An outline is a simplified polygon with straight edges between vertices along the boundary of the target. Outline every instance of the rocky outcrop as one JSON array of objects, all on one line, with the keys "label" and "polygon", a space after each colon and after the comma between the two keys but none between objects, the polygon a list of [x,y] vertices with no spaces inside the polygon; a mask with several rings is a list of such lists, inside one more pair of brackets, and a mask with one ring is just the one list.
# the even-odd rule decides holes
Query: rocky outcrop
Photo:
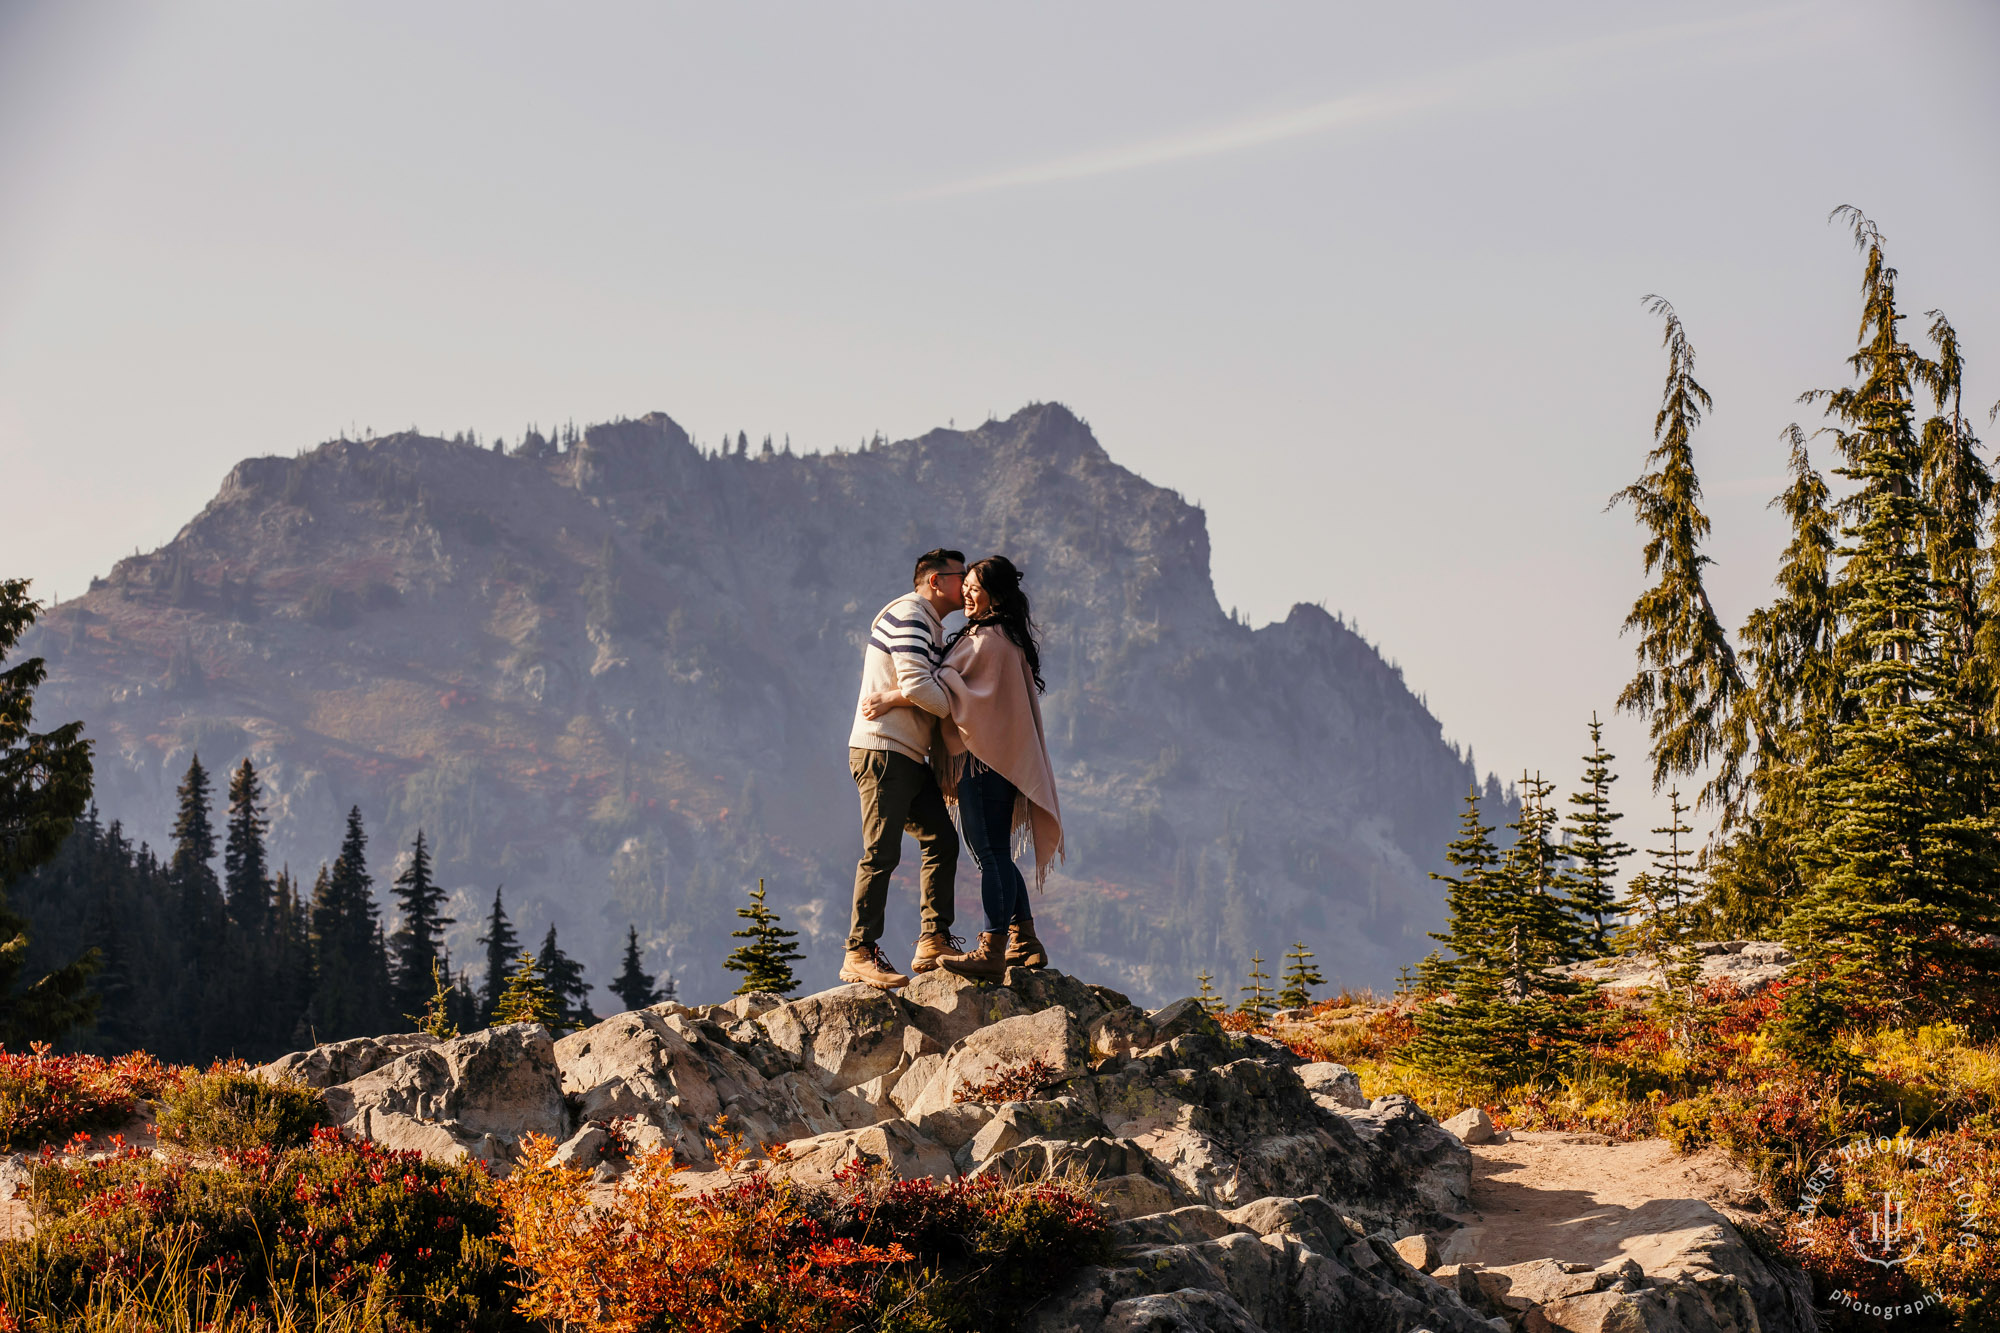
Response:
[{"label": "rocky outcrop", "polygon": [[[742,1156],[785,1146],[762,1170],[820,1185],[857,1159],[882,1163],[905,1177],[1084,1175],[1096,1182],[1124,1252],[1117,1262],[1084,1270],[1036,1312],[1030,1327],[1052,1333],[1195,1329],[1280,1333],[1339,1327],[1478,1331],[1493,1328],[1802,1329],[1790,1280],[1755,1255],[1719,1214],[1686,1219],[1614,1265],[1440,1265],[1469,1205],[1471,1150],[1404,1095],[1363,1101],[1355,1074],[1339,1065],[1306,1063],[1269,1038],[1226,1033],[1192,1001],[1144,1011],[1116,993],[1049,970],[1012,969],[1000,986],[930,972],[899,994],[848,985],[789,1001],[761,995],[694,1009],[673,1002],[615,1016],[554,1042],[541,1027],[517,1023],[442,1042],[407,1036],[316,1048],[263,1067],[321,1084],[333,1119],[355,1133],[439,1156],[471,1155],[507,1172],[530,1132],[558,1140],[557,1158],[614,1181],[624,1168],[617,1144],[673,1149],[689,1167],[688,1189],[737,1179]],[[986,1085],[1015,1088],[1020,1100],[981,1099]]]},{"label": "rocky outcrop", "polygon": [[[1787,974],[1795,960],[1790,950],[1780,942],[1733,940],[1698,943],[1695,947],[1700,955],[1700,984],[1728,980],[1744,995],[1754,994]],[[1647,954],[1631,954],[1567,964],[1561,969],[1574,978],[1590,981],[1610,991],[1634,992],[1643,989],[1661,990],[1665,984],[1659,961]]]}]

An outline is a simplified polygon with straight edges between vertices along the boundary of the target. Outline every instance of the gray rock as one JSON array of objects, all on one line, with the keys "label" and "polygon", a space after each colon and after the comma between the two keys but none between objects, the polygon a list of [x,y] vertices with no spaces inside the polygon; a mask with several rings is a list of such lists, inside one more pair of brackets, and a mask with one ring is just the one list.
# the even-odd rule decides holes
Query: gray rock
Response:
[{"label": "gray rock", "polygon": [[561,1140],[569,1135],[569,1120],[549,1032],[538,1024],[506,1024],[413,1050],[359,1078],[325,1091],[329,1119],[363,1136],[382,1142],[400,1141],[436,1156],[451,1152],[425,1125],[441,1129],[455,1146],[482,1156],[477,1145],[487,1136],[508,1145],[533,1132]]},{"label": "gray rock", "polygon": [[[1052,1006],[1035,1013],[1007,1019],[976,1030],[948,1050],[944,1064],[910,1105],[909,1114],[918,1117],[952,1103],[959,1088],[985,1083],[1001,1070],[1040,1060],[1064,1080],[1086,1073],[1088,1065],[1082,1033],[1072,1015],[1061,1006]],[[1012,969],[1008,972],[1040,977],[1048,975],[1045,970]]]},{"label": "gray rock", "polygon": [[796,1000],[766,1012],[760,1021],[771,1042],[811,1074],[830,1092],[854,1088],[895,1070],[906,1054],[906,1032],[912,1025],[910,1008],[891,993],[859,984],[841,986]]},{"label": "gray rock", "polygon": [[1430,1272],[1440,1265],[1440,1250],[1434,1238],[1427,1233],[1422,1232],[1395,1241],[1393,1248],[1404,1260],[1419,1271]]},{"label": "gray rock", "polygon": [[275,1082],[288,1077],[300,1080],[315,1088],[325,1089],[360,1078],[414,1050],[425,1049],[437,1041],[425,1033],[404,1033],[372,1037],[355,1038],[321,1045],[283,1056],[252,1071],[256,1076]]},{"label": "gray rock", "polygon": [[1092,1021],[1086,1029],[1086,1040],[1091,1057],[1097,1061],[1132,1056],[1157,1044],[1158,1037],[1146,1013],[1135,1006],[1125,1005],[1108,1011]]},{"label": "gray rock", "polygon": [[1165,1043],[1185,1034],[1196,1033],[1220,1037],[1221,1030],[1201,1002],[1192,996],[1172,1002],[1151,1013],[1148,1018],[1155,1030],[1156,1043]]},{"label": "gray rock", "polygon": [[1475,1106],[1460,1112],[1442,1123],[1442,1128],[1451,1133],[1468,1145],[1484,1143],[1493,1140],[1494,1129],[1490,1119],[1483,1109]]},{"label": "gray rock", "polygon": [[898,996],[910,1007],[912,1019],[943,1049],[948,1048],[978,1029],[1031,1012],[1017,993],[1004,987],[982,984],[940,968],[916,975]]},{"label": "gray rock", "polygon": [[1312,1095],[1323,1105],[1331,1104],[1330,1109],[1365,1109],[1370,1101],[1363,1095],[1358,1075],[1343,1065],[1331,1062],[1315,1062],[1302,1065],[1297,1071],[1301,1081]]},{"label": "gray rock", "polygon": [[830,1182],[835,1171],[858,1159],[883,1164],[905,1180],[924,1176],[948,1180],[959,1175],[949,1152],[917,1132],[908,1122],[899,1120],[856,1130],[842,1130],[791,1144],[792,1161],[769,1168],[774,1177],[821,1185]]}]

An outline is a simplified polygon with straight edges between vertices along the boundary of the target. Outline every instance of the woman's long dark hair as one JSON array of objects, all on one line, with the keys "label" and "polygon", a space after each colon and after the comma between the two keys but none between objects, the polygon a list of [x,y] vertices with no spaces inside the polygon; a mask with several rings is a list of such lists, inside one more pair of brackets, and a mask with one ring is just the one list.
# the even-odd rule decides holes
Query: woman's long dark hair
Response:
[{"label": "woman's long dark hair", "polygon": [[968,578],[976,575],[990,602],[990,612],[976,620],[968,618],[967,625],[951,638],[952,645],[975,625],[997,625],[1024,654],[1038,693],[1047,691],[1040,667],[1037,639],[1028,598],[1021,586],[1022,575],[1016,566],[1004,556],[994,555],[975,562],[966,571]]}]

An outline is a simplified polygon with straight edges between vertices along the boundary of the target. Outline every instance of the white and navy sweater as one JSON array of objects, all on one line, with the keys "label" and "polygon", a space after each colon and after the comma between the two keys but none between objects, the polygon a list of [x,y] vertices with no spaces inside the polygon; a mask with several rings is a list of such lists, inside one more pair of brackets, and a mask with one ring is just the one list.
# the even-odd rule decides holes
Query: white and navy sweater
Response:
[{"label": "white and navy sweater", "polygon": [[[896,751],[921,763],[928,762],[936,727],[935,717],[949,714],[949,700],[933,676],[942,658],[943,629],[940,619],[924,599],[912,591],[884,607],[872,622],[865,652],[860,689],[849,743],[851,748]],[[917,707],[895,708],[870,721],[861,714],[860,701],[875,692],[897,688]]]}]

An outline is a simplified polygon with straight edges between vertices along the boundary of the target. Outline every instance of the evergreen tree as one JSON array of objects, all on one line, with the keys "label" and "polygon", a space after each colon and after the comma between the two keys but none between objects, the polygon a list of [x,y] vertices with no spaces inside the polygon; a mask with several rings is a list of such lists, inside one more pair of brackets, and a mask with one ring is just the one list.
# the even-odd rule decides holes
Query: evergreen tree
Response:
[{"label": "evergreen tree", "polygon": [[[1568,1063],[1589,1028],[1584,987],[1549,967],[1576,957],[1580,930],[1563,897],[1562,854],[1552,837],[1557,815],[1547,802],[1553,785],[1524,773],[1513,842],[1496,867],[1479,871],[1483,892],[1459,896],[1446,938],[1457,956],[1450,960],[1426,959],[1429,999],[1412,1014],[1419,1033],[1408,1048],[1410,1061],[1426,1072],[1464,1087],[1500,1087],[1537,1080]],[[1456,844],[1462,868],[1487,866],[1486,833],[1469,801],[1464,834]]]},{"label": "evergreen tree", "polygon": [[1609,765],[1615,757],[1603,748],[1601,724],[1594,711],[1589,726],[1591,752],[1584,757],[1583,789],[1568,796],[1571,811],[1564,828],[1568,836],[1564,850],[1571,864],[1568,879],[1567,905],[1582,927],[1581,950],[1587,956],[1602,956],[1610,951],[1610,931],[1617,906],[1617,864],[1635,850],[1615,837],[1614,825],[1623,815],[1612,809],[1608,791],[1616,778]]},{"label": "evergreen tree", "polygon": [[1980,649],[1991,611],[1986,602],[1988,554],[1981,541],[1995,495],[1995,483],[1963,412],[1963,357],[1954,328],[1939,310],[1930,310],[1929,336],[1938,353],[1935,359],[1914,356],[1911,365],[1912,379],[1930,394],[1936,411],[1922,425],[1919,445],[1921,485],[1926,502],[1924,546],[1934,593],[1941,669],[1957,705],[1980,734],[1991,730],[1989,716],[1995,704],[1995,681],[1990,657]]},{"label": "evergreen tree", "polygon": [[1900,1021],[1991,1015],[1996,952],[1973,941],[2000,928],[2000,858],[1988,805],[1995,775],[1990,745],[1967,712],[1937,633],[1940,619],[1923,535],[1933,518],[1921,485],[1922,453],[1914,421],[1915,353],[1899,339],[1894,280],[1879,231],[1855,210],[1840,210],[1866,256],[1863,316],[1852,385],[1822,394],[1853,493],[1844,504],[1850,548],[1839,579],[1846,620],[1841,651],[1855,706],[1834,728],[1835,757],[1806,776],[1810,826],[1802,847],[1809,891],[1785,924],[1807,983],[1786,993],[1786,1039],[1800,1052],[1829,1059],[1835,1027],[1857,1012]]},{"label": "evergreen tree", "polygon": [[174,848],[168,871],[180,895],[182,926],[188,940],[209,939],[221,926],[222,891],[212,864],[217,848],[210,818],[211,785],[196,753],[177,790],[178,808],[172,835]]},{"label": "evergreen tree", "polygon": [[274,1055],[309,1044],[311,1037],[309,1014],[313,991],[314,955],[309,907],[287,865],[282,867],[273,882],[272,974],[267,996],[269,1045],[264,1049]]},{"label": "evergreen tree", "polygon": [[493,908],[487,919],[485,932],[478,937],[478,943],[485,947],[487,963],[486,981],[482,994],[482,1013],[490,1023],[502,994],[507,988],[511,965],[519,946],[519,940],[504,909],[502,887],[496,887]]},{"label": "evergreen tree", "polygon": [[[1672,305],[1658,296],[1648,296],[1649,310],[1663,319],[1670,367],[1654,430],[1655,447],[1647,454],[1648,471],[1611,499],[1630,503],[1648,538],[1643,549],[1645,573],[1655,581],[1636,601],[1623,627],[1640,635],[1637,673],[1619,697],[1618,706],[1648,719],[1656,790],[1673,774],[1696,774],[1715,757],[1729,758],[1727,740],[1732,704],[1744,686],[1735,653],[1706,593],[1704,571],[1712,560],[1699,549],[1710,530],[1693,458],[1692,434],[1712,399],[1693,378],[1694,350]],[[1703,801],[1728,802],[1738,777],[1726,762],[1703,795]]]},{"label": "evergreen tree", "polygon": [[1694,949],[1695,904],[1698,888],[1693,866],[1692,828],[1683,821],[1689,812],[1676,788],[1670,792],[1670,825],[1653,829],[1652,834],[1665,840],[1665,847],[1647,849],[1652,860],[1650,870],[1633,878],[1630,896],[1623,906],[1635,919],[1625,938],[1634,950],[1652,957],[1662,974],[1661,1008],[1675,1021],[1677,1030],[1685,1041],[1685,1022],[1695,1011],[1700,973],[1700,956]]},{"label": "evergreen tree", "polygon": [[1497,956],[1510,995],[1526,995],[1543,988],[1545,967],[1578,958],[1581,928],[1568,911],[1563,870],[1564,854],[1554,838],[1558,814],[1548,801],[1554,785],[1523,773],[1519,815],[1511,827],[1515,838],[1503,857],[1489,913],[1497,939]]},{"label": "evergreen tree", "polygon": [[238,1000],[247,986],[239,951],[227,937],[226,904],[212,863],[218,851],[210,816],[211,784],[198,756],[194,755],[177,791],[178,809],[172,832],[173,850],[167,869],[177,902],[176,928],[181,942],[184,965],[176,989],[167,1002],[177,1024],[190,1034],[197,1047],[225,1049],[242,1036]]},{"label": "evergreen tree", "polygon": [[1249,984],[1239,987],[1239,991],[1244,997],[1237,1006],[1237,1012],[1260,1022],[1267,1020],[1275,1009],[1269,985],[1270,976],[1262,971],[1264,962],[1260,952],[1252,955],[1252,967],[1248,974]]},{"label": "evergreen tree", "polygon": [[1323,977],[1311,961],[1316,955],[1307,949],[1302,941],[1297,941],[1293,950],[1284,955],[1291,965],[1282,976],[1284,984],[1278,995],[1278,1003],[1285,1008],[1301,1008],[1311,1003],[1311,989],[1324,984]]},{"label": "evergreen tree", "polygon": [[1796,423],[1787,428],[1792,482],[1771,504],[1785,511],[1792,533],[1777,575],[1778,599],[1750,615],[1742,632],[1750,677],[1746,706],[1737,710],[1729,741],[1738,764],[1755,749],[1744,790],[1725,814],[1724,826],[1734,834],[1719,844],[1710,864],[1710,888],[1705,910],[1717,932],[1750,937],[1770,932],[1804,892],[1799,844],[1807,825],[1802,776],[1831,758],[1833,726],[1843,713],[1843,677],[1836,657],[1840,620],[1834,587],[1838,520],[1827,483],[1811,463],[1804,431]]},{"label": "evergreen tree", "polygon": [[644,971],[636,933],[636,925],[628,925],[628,942],[623,956],[621,972],[608,988],[617,995],[627,1011],[642,1009],[660,1002],[664,997],[662,991],[656,986],[654,977]]},{"label": "evergreen tree", "polygon": [[724,968],[745,973],[744,979],[734,993],[740,995],[761,992],[789,994],[799,986],[791,964],[805,956],[791,942],[798,932],[780,927],[778,913],[765,905],[765,881],[760,878],[756,889],[750,893],[750,907],[737,909],[736,914],[750,922],[748,928],[732,931],[732,937],[750,941],[733,951],[724,962]]},{"label": "evergreen tree", "polygon": [[598,1021],[588,1006],[587,998],[592,986],[584,980],[582,965],[561,950],[557,942],[557,930],[553,922],[549,927],[537,962],[540,973],[557,1006],[560,1021],[571,1029],[592,1026]]},{"label": "evergreen tree", "polygon": [[366,861],[366,837],[358,806],[350,810],[340,853],[315,884],[311,910],[315,987],[311,1010],[311,1026],[321,1041],[378,1033],[397,1018],[385,1002],[391,993],[387,959]]},{"label": "evergreen tree", "polygon": [[538,1023],[554,1032],[562,1026],[561,1006],[543,979],[538,961],[533,954],[523,951],[515,959],[508,981],[495,1006],[492,1021],[495,1025],[518,1022]]},{"label": "evergreen tree", "polygon": [[[0,671],[0,890],[10,890],[17,880],[53,858],[89,804],[92,778],[91,747],[77,721],[43,732],[33,732],[33,692],[47,677],[43,659],[30,657]],[[11,909],[0,892],[0,1041],[18,1049],[33,1040],[53,1040],[93,1016],[97,1000],[86,989],[103,956],[91,949],[22,986],[30,940],[27,921]],[[4,663],[40,608],[27,596],[27,580],[0,580],[0,663]]]},{"label": "evergreen tree", "polygon": [[1447,945],[1454,955],[1447,959],[1434,950],[1419,964],[1419,986],[1426,991],[1450,990],[1458,967],[1466,963],[1491,964],[1497,957],[1498,928],[1494,920],[1497,875],[1502,859],[1491,838],[1493,829],[1482,822],[1478,786],[1469,787],[1461,817],[1460,836],[1447,846],[1446,861],[1457,873],[1430,875],[1447,886],[1447,930],[1442,933],[1431,932],[1431,937]]},{"label": "evergreen tree", "polygon": [[1212,1015],[1221,1013],[1224,1007],[1222,998],[1213,986],[1213,977],[1205,967],[1197,975],[1199,989],[1196,997],[1204,1009]]},{"label": "evergreen tree", "polygon": [[453,1016],[455,987],[449,980],[442,961],[433,960],[432,991],[420,1013],[406,1014],[405,1018],[419,1030],[441,1041],[458,1036],[461,1030]]},{"label": "evergreen tree", "polygon": [[262,942],[269,934],[272,894],[264,840],[269,821],[264,817],[260,782],[251,761],[246,757],[231,778],[224,858],[224,876],[228,913],[248,939]]},{"label": "evergreen tree", "polygon": [[422,1007],[440,986],[444,929],[454,919],[442,916],[446,893],[433,879],[431,861],[421,828],[414,839],[410,863],[393,881],[393,892],[400,906],[400,920],[390,942],[396,999],[400,1012],[411,1013]]}]

